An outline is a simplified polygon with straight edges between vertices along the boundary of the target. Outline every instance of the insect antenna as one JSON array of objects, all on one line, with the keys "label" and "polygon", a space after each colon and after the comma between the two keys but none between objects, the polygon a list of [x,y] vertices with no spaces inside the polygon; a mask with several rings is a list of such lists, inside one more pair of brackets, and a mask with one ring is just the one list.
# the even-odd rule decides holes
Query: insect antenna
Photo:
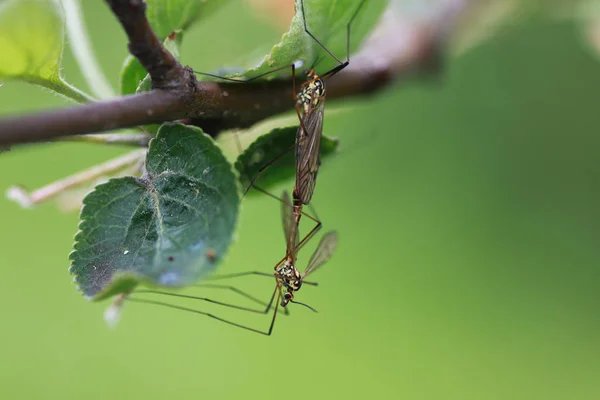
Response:
[{"label": "insect antenna", "polygon": [[290,300],[290,302],[296,304],[301,305],[316,313],[318,313],[318,311],[312,307],[307,304],[293,300]]}]

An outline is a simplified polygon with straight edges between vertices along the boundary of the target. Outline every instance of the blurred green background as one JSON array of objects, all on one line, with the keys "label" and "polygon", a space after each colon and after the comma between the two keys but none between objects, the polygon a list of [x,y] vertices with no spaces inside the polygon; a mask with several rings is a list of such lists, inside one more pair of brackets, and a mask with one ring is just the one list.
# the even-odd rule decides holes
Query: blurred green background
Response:
[{"label": "blurred green background", "polygon": [[[318,288],[305,287],[296,297],[320,310],[318,314],[293,306],[291,316],[278,318],[273,337],[267,338],[218,323],[203,316],[139,304],[127,304],[120,325],[111,331],[101,317],[108,303],[94,304],[82,298],[70,280],[67,258],[77,226],[77,213],[63,214],[52,204],[27,211],[0,197],[0,398],[201,398],[314,399],[339,398],[464,399],[596,399],[600,397],[600,321],[598,285],[600,281],[600,168],[599,101],[600,65],[582,43],[578,30],[571,23],[525,20],[484,45],[447,64],[446,74],[437,82],[400,83],[373,98],[352,100],[349,110],[326,118],[325,133],[342,139],[342,153],[323,165],[313,202],[326,228],[339,230],[340,242],[336,256],[313,277],[321,283]],[[187,36],[183,59],[199,70],[211,70],[255,48],[256,43],[275,43],[280,33],[249,19],[245,5],[235,1]],[[127,150],[79,144],[55,144],[16,148],[0,157],[0,189],[18,183],[34,188]],[[237,240],[219,273],[258,269],[266,271],[284,254],[278,203],[259,195],[245,200]],[[125,37],[102,2],[84,2],[87,19],[102,66],[114,84],[126,53]],[[7,82],[0,92],[0,113],[4,115],[69,104],[34,87]],[[198,303],[186,304],[258,327],[268,327],[268,317],[226,312]],[[233,282],[267,299],[273,283],[257,277]],[[86,88],[68,50],[64,70],[67,80]],[[211,298],[240,299],[211,291]],[[300,258],[305,263],[315,243]],[[291,180],[274,191],[293,186]]]}]

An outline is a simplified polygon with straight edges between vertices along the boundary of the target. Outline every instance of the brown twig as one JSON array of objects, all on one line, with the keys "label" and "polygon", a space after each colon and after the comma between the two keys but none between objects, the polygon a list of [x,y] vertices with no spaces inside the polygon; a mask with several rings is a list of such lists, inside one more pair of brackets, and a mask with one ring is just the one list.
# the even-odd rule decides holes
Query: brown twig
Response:
[{"label": "brown twig", "polygon": [[157,90],[152,92],[78,106],[70,108],[44,112],[22,117],[8,118],[0,121],[0,143],[5,145],[21,143],[44,141],[55,137],[108,131],[124,127],[131,127],[143,124],[157,123],[170,119],[176,119],[185,117],[184,104],[179,94],[167,91]]},{"label": "brown twig", "polygon": [[92,143],[99,143],[103,144],[127,146],[142,147],[147,147],[153,136],[150,133],[142,132],[140,133],[120,133],[98,134],[90,134],[71,136],[64,136],[54,139],[57,141],[73,142]]},{"label": "brown twig", "polygon": [[[129,37],[129,48],[151,74],[154,89],[150,92],[64,109],[0,120],[0,146],[43,141],[60,136],[94,133],[174,120],[190,120],[212,134],[227,128],[244,128],[273,115],[292,109],[294,104],[291,83],[284,81],[274,81],[249,84],[198,82],[191,69],[184,67],[171,56],[151,30],[144,14],[144,3],[140,0],[107,0]],[[398,20],[398,15],[390,9],[373,37],[359,54],[353,57],[351,65],[328,82],[328,98],[333,99],[369,93],[384,87],[394,79],[421,71],[430,71],[438,57],[450,20],[456,20],[459,12],[475,0],[446,0],[447,10],[428,20],[407,25]]]},{"label": "brown twig", "polygon": [[149,74],[152,80],[153,88],[158,89],[166,89],[179,88],[184,84],[185,76],[183,67],[163,45],[152,29],[146,15],[146,3],[142,0],[106,0],[127,34],[129,41],[128,49],[131,54],[136,57]]},{"label": "brown twig", "polygon": [[25,188],[21,186],[12,186],[7,191],[7,197],[16,202],[24,208],[29,208],[52,199],[67,191],[92,182],[104,176],[109,176],[123,170],[144,160],[147,151],[143,149],[138,149],[101,164],[94,166],[30,192]]}]

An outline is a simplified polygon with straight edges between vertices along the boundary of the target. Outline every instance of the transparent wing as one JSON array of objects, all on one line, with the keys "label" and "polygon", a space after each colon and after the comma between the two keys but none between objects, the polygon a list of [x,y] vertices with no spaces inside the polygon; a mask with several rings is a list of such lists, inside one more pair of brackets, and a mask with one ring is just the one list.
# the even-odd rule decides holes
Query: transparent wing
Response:
[{"label": "transparent wing", "polygon": [[313,272],[330,259],[337,246],[338,236],[336,231],[330,231],[325,234],[322,238],[317,248],[313,254],[309,262],[307,267],[304,272],[303,277],[307,276]]},{"label": "transparent wing", "polygon": [[282,221],[284,230],[284,234],[286,242],[286,255],[292,255],[294,262],[296,259],[296,250],[299,239],[298,227],[295,221],[293,213],[293,205],[290,197],[288,191],[283,191],[281,200],[282,202]]},{"label": "transparent wing", "polygon": [[[316,183],[316,179],[320,163],[320,150],[323,122],[325,99],[324,96],[317,106],[304,114],[302,118],[303,123],[298,129],[296,139],[296,193],[303,204],[309,204],[313,194]],[[304,131],[303,125],[307,129]]]}]

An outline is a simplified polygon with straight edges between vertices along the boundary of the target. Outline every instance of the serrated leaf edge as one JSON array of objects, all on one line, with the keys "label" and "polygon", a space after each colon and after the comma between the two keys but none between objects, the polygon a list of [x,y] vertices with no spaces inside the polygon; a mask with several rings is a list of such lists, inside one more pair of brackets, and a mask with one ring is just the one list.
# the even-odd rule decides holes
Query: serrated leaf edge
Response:
[{"label": "serrated leaf edge", "polygon": [[[82,201],[82,206],[79,214],[80,220],[78,224],[78,229],[73,238],[74,241],[72,249],[68,256],[70,263],[68,270],[76,287],[76,290],[82,293],[84,298],[91,301],[100,301],[107,298],[107,294],[120,280],[128,278],[134,278],[139,284],[151,286],[155,286],[152,281],[142,276],[131,271],[116,273],[111,277],[111,281],[101,290],[94,296],[85,295],[78,284],[77,280],[78,274],[73,273],[74,262],[73,256],[77,251],[77,246],[83,233],[82,226],[88,219],[81,219],[87,205],[86,201],[91,194],[101,187],[109,184],[113,181],[125,178],[130,178],[138,181],[141,179],[131,176],[121,176],[123,177],[113,178],[94,187],[94,189],[87,194]],[[186,128],[192,129],[196,131],[212,142],[222,158],[229,164],[229,168],[234,177],[238,201],[238,214],[233,227],[231,239],[226,252],[220,256],[219,262],[222,264],[226,259],[229,254],[229,250],[233,244],[237,242],[238,236],[239,215],[241,214],[242,206],[241,198],[242,188],[239,177],[239,173],[232,163],[228,161],[218,143],[210,136],[203,132],[200,128],[179,123],[166,123],[161,125],[158,131],[157,137],[163,127],[168,126],[180,125]],[[146,155],[147,156],[153,141],[156,140],[156,137],[150,141]]]}]

